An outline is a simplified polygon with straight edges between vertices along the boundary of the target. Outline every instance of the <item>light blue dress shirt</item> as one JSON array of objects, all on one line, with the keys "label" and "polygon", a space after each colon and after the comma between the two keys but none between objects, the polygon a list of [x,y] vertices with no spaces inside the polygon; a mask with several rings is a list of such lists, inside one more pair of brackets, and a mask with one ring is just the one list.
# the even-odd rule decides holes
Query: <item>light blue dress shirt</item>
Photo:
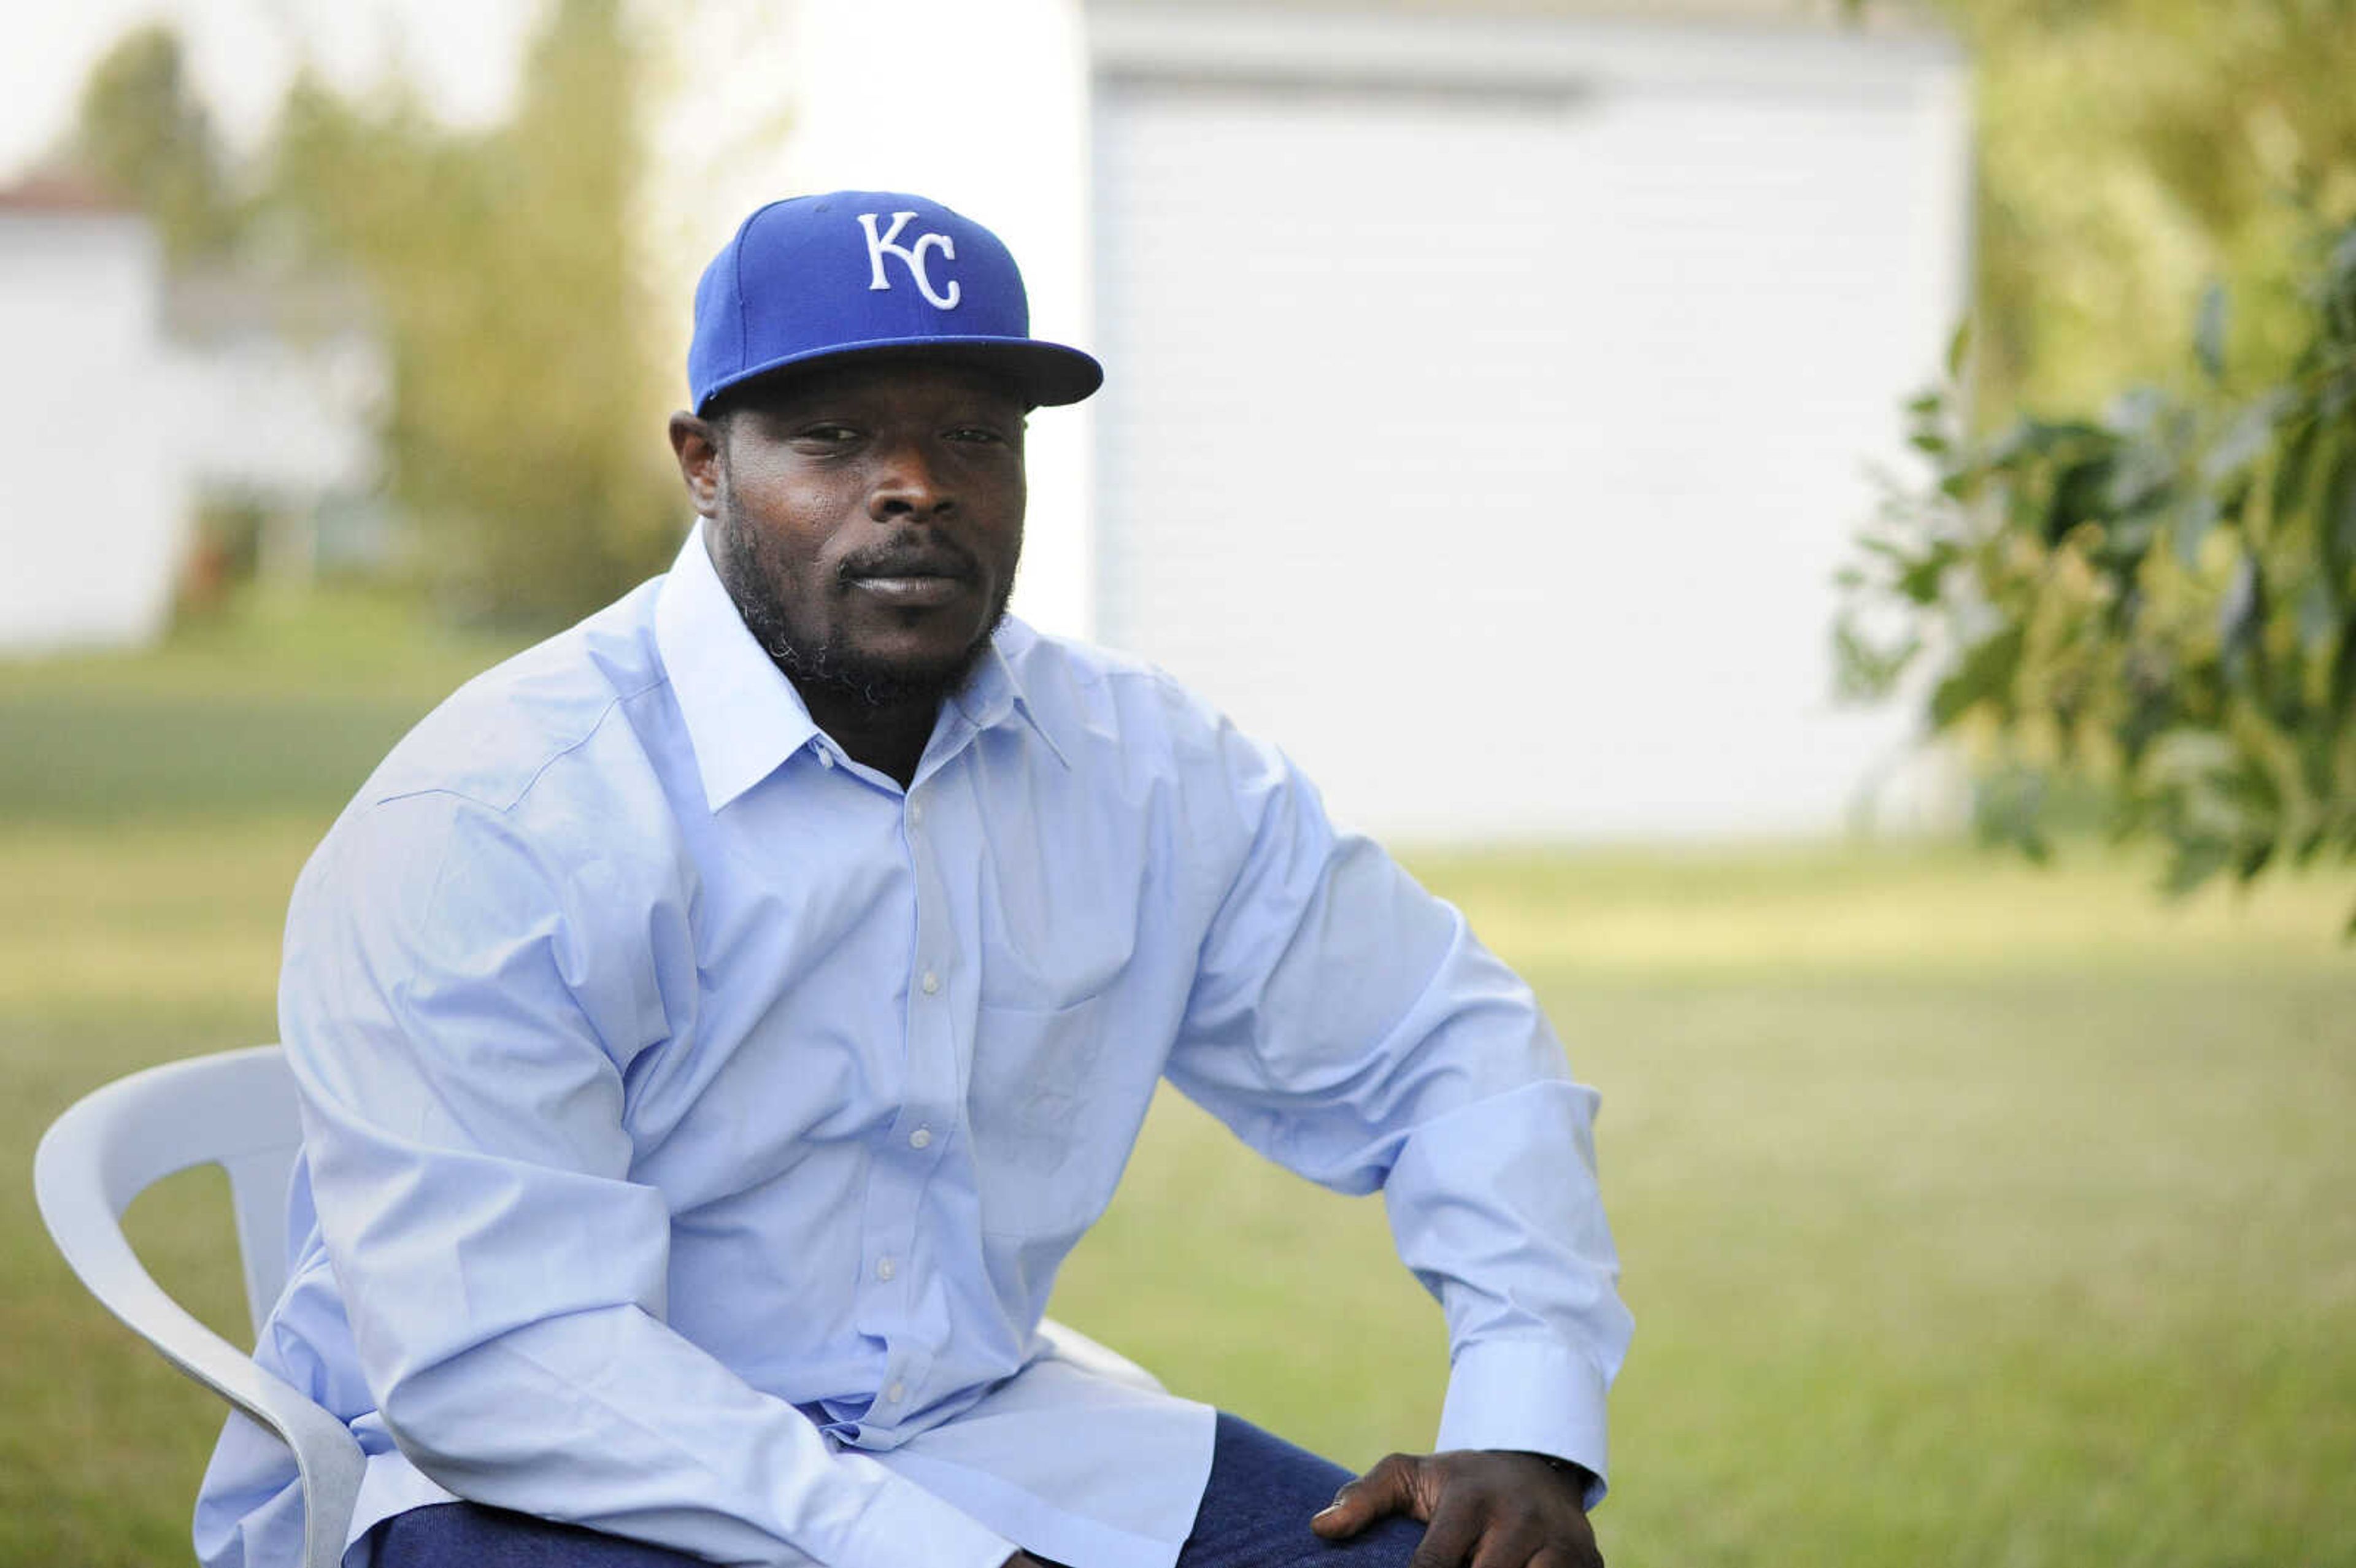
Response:
[{"label": "light blue dress shirt", "polygon": [[[1453,1363],[1438,1446],[1538,1449],[1604,1471],[1604,1395],[1630,1331],[1592,1173],[1592,1092],[1576,1084],[1528,990],[1374,845],[1336,832],[1290,765],[1149,667],[1009,623],[938,722],[909,789],[841,754],[743,626],[696,530],[669,574],[465,687],[399,745],[337,821],[297,883],[286,934],[280,1019],[305,1108],[290,1277],[256,1358],[346,1418],[369,1456],[353,1536],[402,1509],[462,1497],[738,1563],[991,1568],[1021,1545],[1084,1568],[1169,1568],[1191,1525],[1209,1466],[1213,1413],[1040,1326],[1058,1264],[1109,1200],[1158,1082],[1166,1077],[1263,1154],[1334,1189],[1384,1193],[1401,1257],[1444,1306]],[[208,1474],[195,1524],[207,1563],[261,1568],[299,1558],[293,1463],[257,1428],[233,1418]]]}]

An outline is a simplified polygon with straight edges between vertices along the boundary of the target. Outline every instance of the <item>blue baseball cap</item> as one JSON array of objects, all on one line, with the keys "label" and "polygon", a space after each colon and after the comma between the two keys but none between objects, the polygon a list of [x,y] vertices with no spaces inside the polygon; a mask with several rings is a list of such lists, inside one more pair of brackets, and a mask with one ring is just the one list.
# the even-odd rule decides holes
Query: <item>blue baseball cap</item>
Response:
[{"label": "blue baseball cap", "polygon": [[1078,349],[1031,338],[1026,294],[1015,260],[991,231],[936,202],[904,193],[845,191],[773,201],[747,218],[703,272],[697,289],[688,371],[693,408],[701,416],[722,391],[786,368],[868,353],[919,351],[930,356],[975,363],[1011,379],[1033,405],[1062,405],[1084,400],[1102,384],[1099,362]]}]

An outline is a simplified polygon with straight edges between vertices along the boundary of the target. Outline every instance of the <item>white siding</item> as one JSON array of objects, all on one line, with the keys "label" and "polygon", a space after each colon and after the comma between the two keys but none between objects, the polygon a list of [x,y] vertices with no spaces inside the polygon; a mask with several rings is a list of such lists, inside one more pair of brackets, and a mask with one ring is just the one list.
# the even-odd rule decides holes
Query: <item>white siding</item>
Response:
[{"label": "white siding", "polygon": [[184,471],[171,417],[177,385],[158,338],[159,259],[144,223],[115,214],[0,210],[0,651],[144,642],[160,634],[168,616],[172,582],[185,542]]},{"label": "white siding", "polygon": [[1493,32],[1390,23],[1379,32],[1311,29],[1189,55],[1182,35],[1108,43],[1097,96],[1098,337],[1111,373],[1099,414],[1098,632],[1171,667],[1300,760],[1346,822],[1408,837],[1713,835],[1831,827],[1904,738],[1901,717],[1835,711],[1829,700],[1830,573],[1870,502],[1863,468],[1890,447],[1896,401],[1928,379],[1960,303],[1964,166],[1958,68],[1943,48],[1807,36],[1545,26]]},{"label": "white siding", "polygon": [[348,327],[324,338],[298,339],[259,329],[230,335],[174,357],[189,391],[179,437],[195,485],[208,492],[248,496],[298,509],[327,494],[365,494],[377,483],[380,467],[374,422],[390,386],[390,367],[383,350],[367,334]]}]

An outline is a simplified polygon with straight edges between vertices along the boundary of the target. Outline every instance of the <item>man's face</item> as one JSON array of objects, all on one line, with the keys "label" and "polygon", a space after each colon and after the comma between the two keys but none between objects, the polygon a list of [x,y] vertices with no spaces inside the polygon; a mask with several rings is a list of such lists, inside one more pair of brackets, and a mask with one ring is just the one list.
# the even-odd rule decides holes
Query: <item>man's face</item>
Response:
[{"label": "man's face", "polygon": [[845,690],[875,704],[947,693],[968,674],[1005,610],[1020,554],[1026,491],[1023,451],[1024,406],[1008,387],[980,372],[939,361],[881,358],[771,379],[731,396],[731,412],[712,421],[709,453],[673,432],[697,507],[711,519],[714,563],[750,629],[790,677]]}]

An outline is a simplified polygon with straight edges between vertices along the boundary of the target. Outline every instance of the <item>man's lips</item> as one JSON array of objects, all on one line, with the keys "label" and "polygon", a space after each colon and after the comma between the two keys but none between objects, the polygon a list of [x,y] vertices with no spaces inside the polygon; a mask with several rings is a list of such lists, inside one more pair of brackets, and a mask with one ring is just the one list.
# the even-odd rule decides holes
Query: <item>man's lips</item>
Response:
[{"label": "man's lips", "polygon": [[851,588],[873,596],[894,605],[915,608],[948,604],[967,592],[966,581],[959,577],[933,574],[889,574],[885,575],[853,575],[847,580]]},{"label": "man's lips", "polygon": [[964,595],[975,574],[969,564],[951,557],[935,556],[846,564],[841,574],[845,586],[897,607],[922,608],[949,603]]},{"label": "man's lips", "polygon": [[840,572],[845,586],[898,607],[919,608],[948,603],[964,594],[977,575],[972,563],[946,553],[846,562]]}]

